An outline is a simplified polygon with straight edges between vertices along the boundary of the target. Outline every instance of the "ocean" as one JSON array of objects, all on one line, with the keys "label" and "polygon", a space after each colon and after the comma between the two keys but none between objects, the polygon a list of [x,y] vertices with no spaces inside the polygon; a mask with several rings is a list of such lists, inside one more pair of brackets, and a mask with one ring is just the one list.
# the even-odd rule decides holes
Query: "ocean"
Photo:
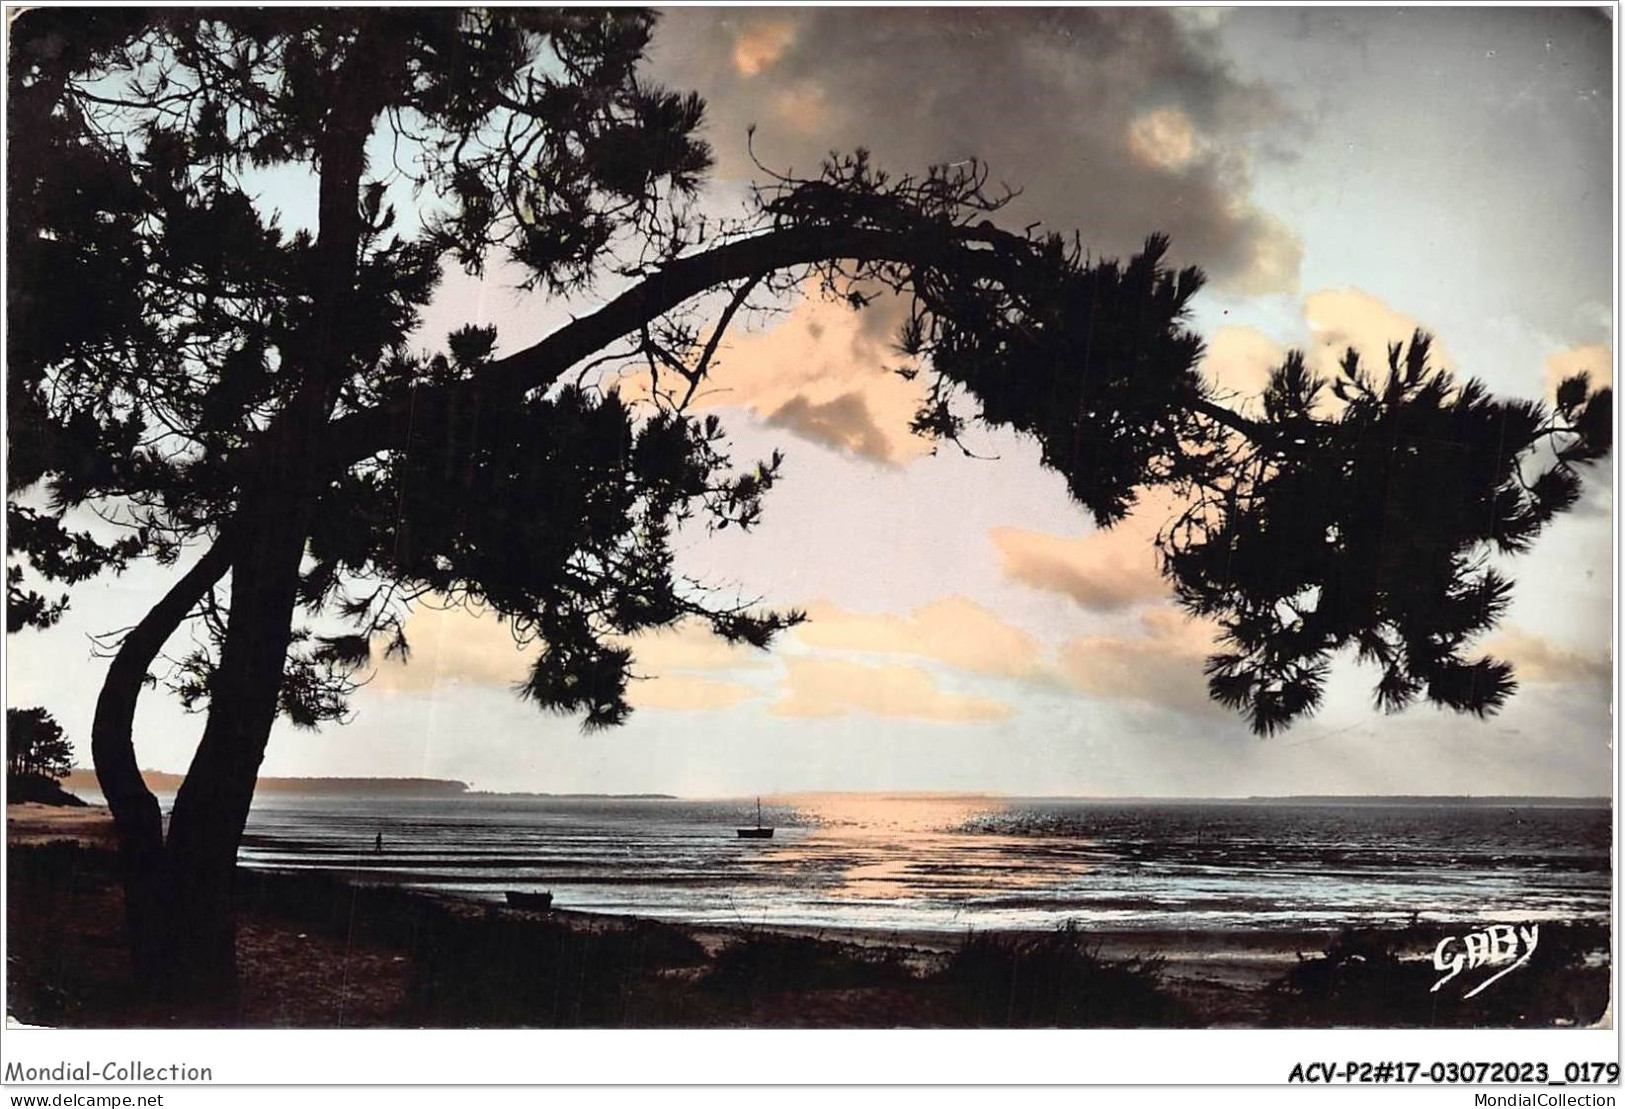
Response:
[{"label": "ocean", "polygon": [[766,924],[915,931],[1052,927],[1066,921],[1111,930],[1323,928],[1352,924],[1537,920],[1608,921],[1610,909],[1610,810],[1605,804],[1108,801],[902,794],[821,794],[763,799],[763,821],[777,829],[772,840],[739,840],[734,828],[754,824],[754,799],[716,801],[537,797],[469,794],[420,798],[265,793],[255,800],[240,858],[248,868],[336,873],[357,882],[396,885],[500,902],[507,890],[551,890],[557,907],[697,923]]}]

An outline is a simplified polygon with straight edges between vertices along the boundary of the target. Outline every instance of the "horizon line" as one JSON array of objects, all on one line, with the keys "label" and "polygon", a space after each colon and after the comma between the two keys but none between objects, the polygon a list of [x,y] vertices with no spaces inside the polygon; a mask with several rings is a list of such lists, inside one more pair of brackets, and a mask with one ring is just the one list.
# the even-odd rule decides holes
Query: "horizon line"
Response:
[{"label": "horizon line", "polygon": [[[1345,793],[1311,792],[1194,795],[1149,793],[1119,794],[1083,793],[1028,793],[970,789],[952,790],[901,787],[744,790],[737,793],[681,794],[654,789],[601,790],[492,788],[458,779],[427,776],[329,775],[263,775],[260,782],[358,783],[459,785],[465,793],[489,796],[517,796],[658,798],[690,801],[729,800],[759,796],[765,797],[864,795],[874,796],[901,795],[916,798],[983,798],[1007,800],[1132,801],[1247,801],[1403,799],[1414,800],[1460,800],[1489,801],[1513,799],[1613,802],[1612,793],[1596,794],[1525,793]],[[184,780],[186,774],[143,767],[140,772]],[[94,768],[74,766],[68,774],[94,774]]]}]

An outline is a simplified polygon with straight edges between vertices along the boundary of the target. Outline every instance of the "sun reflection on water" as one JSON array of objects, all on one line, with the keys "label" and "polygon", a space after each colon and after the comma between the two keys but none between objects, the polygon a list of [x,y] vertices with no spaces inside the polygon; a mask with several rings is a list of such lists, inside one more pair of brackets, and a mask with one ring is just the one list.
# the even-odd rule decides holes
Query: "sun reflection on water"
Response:
[{"label": "sun reflection on water", "polygon": [[964,902],[1012,889],[1060,885],[1092,869],[1086,841],[1073,840],[1061,851],[1038,849],[1032,837],[964,834],[965,825],[1008,810],[1008,803],[999,797],[971,794],[860,794],[820,793],[773,797],[774,807],[793,809],[796,822],[809,828],[804,834],[775,841],[764,861],[792,873],[800,884],[816,888],[827,897],[859,901],[931,900]]}]

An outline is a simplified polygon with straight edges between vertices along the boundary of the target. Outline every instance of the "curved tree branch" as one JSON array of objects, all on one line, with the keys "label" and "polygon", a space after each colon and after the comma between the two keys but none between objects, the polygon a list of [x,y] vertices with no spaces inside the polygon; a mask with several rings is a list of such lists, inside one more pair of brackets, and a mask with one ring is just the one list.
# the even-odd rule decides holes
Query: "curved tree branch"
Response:
[{"label": "curved tree branch", "polygon": [[[329,466],[346,466],[406,442],[413,418],[472,406],[491,396],[512,396],[551,385],[572,366],[699,294],[738,281],[758,281],[766,274],[796,267],[838,262],[953,267],[969,272],[985,270],[991,278],[1008,277],[1032,246],[1031,241],[984,223],[968,227],[939,225],[907,231],[815,225],[777,229],[675,260],[587,316],[579,317],[532,346],[491,363],[474,378],[434,387],[421,387],[378,406],[342,417],[329,426],[322,451]],[[1194,410],[1256,441],[1269,442],[1275,438],[1266,427],[1197,395],[1186,402]],[[252,447],[238,461],[252,468],[255,451]]]},{"label": "curved tree branch", "polygon": [[968,227],[938,226],[907,232],[828,226],[808,226],[775,230],[675,260],[591,314],[575,320],[530,347],[491,363],[474,378],[427,389],[421,388],[391,402],[341,418],[329,427],[324,451],[330,463],[348,465],[405,441],[415,405],[419,418],[434,408],[454,409],[473,404],[479,397],[511,396],[551,385],[571,366],[707,290],[784,269],[831,262],[955,265],[968,270],[983,266],[993,274],[1008,273],[1013,257],[1007,246],[1029,247],[1023,238],[988,226]]},{"label": "curved tree branch", "polygon": [[230,567],[233,547],[223,534],[126,636],[114,656],[99,694],[92,729],[92,757],[99,785],[111,811],[120,841],[140,853],[161,850],[162,830],[157,802],[142,780],[133,746],[133,717],[149,667],[171,634]]}]

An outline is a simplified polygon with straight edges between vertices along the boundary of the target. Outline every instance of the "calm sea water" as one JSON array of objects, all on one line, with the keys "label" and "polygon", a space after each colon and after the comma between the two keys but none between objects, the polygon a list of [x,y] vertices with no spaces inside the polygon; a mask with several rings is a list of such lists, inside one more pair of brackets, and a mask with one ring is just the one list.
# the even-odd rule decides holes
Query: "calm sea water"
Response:
[{"label": "calm sea water", "polygon": [[1115,802],[903,795],[818,795],[764,799],[763,820],[778,829],[772,841],[739,840],[733,829],[754,822],[754,801],[603,800],[470,796],[417,799],[265,794],[255,800],[241,859],[250,867],[335,872],[366,883],[389,883],[500,901],[506,890],[551,890],[559,907],[696,922],[773,923],[917,930],[1052,926],[1065,920],[1112,929],[1319,927],[1356,923],[1495,919],[1608,920],[1610,815],[1608,808]]}]

